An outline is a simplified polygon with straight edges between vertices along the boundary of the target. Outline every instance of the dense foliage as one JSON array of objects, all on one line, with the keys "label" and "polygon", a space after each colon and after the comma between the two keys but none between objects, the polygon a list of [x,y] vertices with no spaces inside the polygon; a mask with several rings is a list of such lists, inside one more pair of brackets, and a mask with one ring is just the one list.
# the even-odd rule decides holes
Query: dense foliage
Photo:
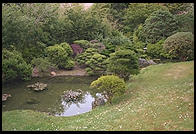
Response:
[{"label": "dense foliage", "polygon": [[108,68],[107,66],[108,71],[113,73],[113,74],[117,75],[121,78],[125,78],[123,79],[128,80],[130,75],[137,74],[139,73],[138,58],[135,52],[130,50],[120,50],[116,51],[117,52],[111,54],[110,57],[107,62],[108,62]]},{"label": "dense foliage", "polygon": [[58,68],[63,69],[70,69],[74,67],[74,62],[71,58],[70,56],[74,53],[73,52],[70,46],[66,43],[62,43],[60,44],[61,45],[57,44],[53,46],[50,46],[46,48],[45,52],[47,56],[51,62],[58,66]]},{"label": "dense foliage", "polygon": [[123,31],[127,34],[125,35],[130,36],[134,30],[138,25],[145,22],[145,21],[153,12],[161,9],[165,11],[168,10],[167,8],[158,4],[146,3],[132,3],[128,5],[130,6],[126,9],[126,12],[124,16],[122,17],[124,18],[123,21]]},{"label": "dense foliage", "polygon": [[57,68],[55,64],[51,63],[47,57],[43,58],[39,57],[41,58],[34,58],[31,62],[32,66],[37,68],[39,72],[50,72],[48,71],[53,70]]},{"label": "dense foliage", "polygon": [[150,44],[150,42],[147,46],[147,52],[146,50],[147,55],[151,57],[151,58],[160,59],[168,58],[169,56],[166,52],[164,48],[163,47],[164,40],[160,40],[160,41],[154,44]]},{"label": "dense foliage", "polygon": [[29,80],[31,77],[32,69],[31,65],[26,63],[22,57],[21,53],[20,53],[15,50],[11,50],[3,49],[2,54],[2,81],[4,82],[18,79],[23,80]]},{"label": "dense foliage", "polygon": [[[109,71],[127,80],[130,74],[137,74],[137,57],[147,59],[152,58],[164,60],[173,57],[172,59],[185,60],[189,60],[193,59],[193,52],[192,47],[188,42],[193,42],[191,36],[186,42],[177,40],[182,43],[176,44],[174,49],[168,48],[169,45],[163,49],[163,40],[178,32],[190,32],[194,34],[194,3],[94,3],[90,8],[86,9],[82,3],[2,3],[2,45],[3,49],[10,52],[19,54],[25,65],[23,66],[27,68],[22,70],[29,70],[36,66],[41,71],[51,70],[48,68],[58,67],[58,69],[73,69],[76,61],[81,67],[85,67],[86,71],[91,75],[99,75],[107,73]],[[10,70],[9,66],[4,64],[3,74],[6,75],[6,80],[13,79],[5,71]],[[25,79],[27,75],[19,76],[19,74],[11,72],[14,79]],[[14,45],[15,51],[10,51],[9,49]],[[11,61],[10,60],[4,58],[3,60]],[[14,64],[17,62],[9,63],[10,64]],[[10,57],[13,59],[16,57]]]},{"label": "dense foliage", "polygon": [[168,53],[173,59],[176,59],[181,61],[192,60],[194,59],[194,37],[192,33],[188,32],[179,32],[167,38],[164,43],[164,47],[165,49]]},{"label": "dense foliage", "polygon": [[106,99],[111,103],[113,98],[113,97],[121,95],[124,93],[125,93],[126,87],[124,80],[119,78],[118,76],[112,75],[105,75],[107,76],[102,76],[96,80],[92,82],[90,86],[92,87],[90,88],[96,88],[98,91],[99,92],[103,93]]},{"label": "dense foliage", "polygon": [[145,20],[142,31],[140,35],[140,39],[144,42],[153,43],[155,43],[162,39],[164,39],[177,32],[178,28],[177,21],[176,22],[175,18],[170,12],[166,11],[159,10],[154,12]]},{"label": "dense foliage", "polygon": [[106,64],[105,59],[106,61],[106,56],[104,55],[98,54],[100,53],[95,53],[86,63],[87,67],[86,70],[89,75],[98,75],[103,74],[106,70]]},{"label": "dense foliage", "polygon": [[76,57],[76,61],[77,61],[79,65],[87,65],[86,62],[90,60],[93,55],[98,52],[96,49],[92,48],[88,48],[84,53],[80,54]]}]

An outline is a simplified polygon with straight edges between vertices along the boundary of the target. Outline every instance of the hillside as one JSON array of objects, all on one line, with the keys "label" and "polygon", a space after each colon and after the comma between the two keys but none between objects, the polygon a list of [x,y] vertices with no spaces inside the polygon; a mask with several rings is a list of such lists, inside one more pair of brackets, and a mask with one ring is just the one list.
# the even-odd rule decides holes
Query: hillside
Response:
[{"label": "hillside", "polygon": [[[36,112],[28,110],[18,110],[6,112],[3,112],[2,117],[2,130],[59,130],[61,131],[68,130],[132,130],[130,131],[139,130],[141,131],[146,130],[156,130],[161,131],[166,130],[194,130],[194,62],[192,61],[190,62],[186,62],[172,63],[153,65],[141,70],[140,74],[131,78],[127,83],[128,90],[126,94],[115,100],[113,105],[107,105],[97,108],[90,112],[83,114],[75,116],[69,117],[58,117],[50,116],[44,113]],[[121,101],[116,101],[121,99]]]}]

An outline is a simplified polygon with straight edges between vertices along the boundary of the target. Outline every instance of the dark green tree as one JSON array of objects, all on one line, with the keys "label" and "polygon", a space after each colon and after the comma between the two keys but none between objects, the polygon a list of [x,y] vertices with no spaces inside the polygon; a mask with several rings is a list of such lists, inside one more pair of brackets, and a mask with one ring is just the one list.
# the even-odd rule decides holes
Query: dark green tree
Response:
[{"label": "dark green tree", "polygon": [[162,39],[164,39],[177,32],[178,28],[178,24],[174,16],[168,11],[159,10],[154,12],[145,20],[143,27],[143,28],[139,37],[143,42],[151,43],[153,44],[157,42]]}]

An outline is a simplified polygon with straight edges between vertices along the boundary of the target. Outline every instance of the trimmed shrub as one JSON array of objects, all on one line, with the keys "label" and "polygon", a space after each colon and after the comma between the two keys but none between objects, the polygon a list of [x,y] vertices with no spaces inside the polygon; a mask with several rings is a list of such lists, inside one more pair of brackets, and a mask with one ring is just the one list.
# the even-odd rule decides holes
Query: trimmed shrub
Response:
[{"label": "trimmed shrub", "polygon": [[90,42],[86,40],[77,40],[72,43],[80,45],[84,50],[85,50],[90,47]]},{"label": "trimmed shrub", "polygon": [[171,36],[166,39],[163,45],[164,48],[169,54],[172,58],[172,59],[176,59],[181,61],[192,60],[194,59],[194,37],[192,33],[190,32],[179,32]]},{"label": "trimmed shrub", "polygon": [[96,53],[89,59],[91,60],[89,60],[85,63],[88,67],[86,70],[89,75],[99,75],[104,73],[106,69],[106,64],[105,59],[106,61],[106,56],[104,55],[98,54],[100,53]]},{"label": "trimmed shrub", "polygon": [[18,52],[14,50],[12,51],[6,50],[8,49],[3,49],[2,54],[2,78],[3,82],[9,81],[17,79],[25,80],[29,80],[31,77],[32,69],[31,65],[26,63],[22,57],[21,53]]},{"label": "trimmed shrub", "polygon": [[165,50],[163,47],[164,40],[160,40],[160,41],[154,44],[148,44],[147,47],[147,52],[146,50],[147,55],[151,57],[152,58],[162,59],[169,58],[168,52],[167,54]]},{"label": "trimmed shrub", "polygon": [[62,46],[68,54],[69,58],[70,57],[73,55],[73,51],[71,47],[68,43],[64,42],[65,43],[61,43],[60,46]]},{"label": "trimmed shrub", "polygon": [[86,65],[86,62],[90,60],[93,55],[98,52],[97,49],[93,48],[88,48],[85,52],[80,54],[76,57],[76,61],[77,61],[79,65]]},{"label": "trimmed shrub", "polygon": [[178,28],[177,22],[174,16],[168,11],[164,11],[160,10],[154,12],[146,19],[142,29],[141,33],[138,34],[139,38],[141,41],[154,44],[155,43],[162,39],[164,39],[168,37],[177,32]]},{"label": "trimmed shrub", "polygon": [[111,54],[109,59],[107,61],[108,65],[107,66],[108,71],[113,73],[117,75],[121,78],[124,78],[124,80],[128,80],[131,73],[132,74],[138,74],[139,72],[138,58],[135,52],[131,50],[120,50],[116,51],[117,52]]},{"label": "trimmed shrub", "polygon": [[52,69],[56,69],[57,68],[55,64],[51,63],[48,58],[44,57],[46,58],[41,58],[43,57],[39,58],[34,58],[31,62],[32,66],[37,68],[39,72],[48,72]]},{"label": "trimmed shrub", "polygon": [[[61,45],[55,44],[57,45],[47,47],[45,51],[47,56],[50,60],[50,61],[58,66],[58,68],[63,69],[70,69],[74,67],[74,66],[73,62],[69,61],[72,59],[69,56],[70,52],[68,49],[68,53],[65,48]],[[70,48],[71,50],[71,47]]]},{"label": "trimmed shrub", "polygon": [[98,91],[99,92],[103,93],[104,96],[111,104],[112,102],[113,97],[121,95],[124,93],[125,93],[126,87],[124,80],[119,78],[118,76],[112,75],[105,75],[107,76],[102,76],[96,80],[91,83],[90,87],[92,88],[96,88]]}]

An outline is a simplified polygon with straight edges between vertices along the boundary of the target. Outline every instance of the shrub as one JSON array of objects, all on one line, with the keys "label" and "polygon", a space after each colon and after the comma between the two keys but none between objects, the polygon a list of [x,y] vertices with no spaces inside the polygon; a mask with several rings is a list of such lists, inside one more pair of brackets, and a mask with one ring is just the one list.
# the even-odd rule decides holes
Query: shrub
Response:
[{"label": "shrub", "polygon": [[12,51],[6,50],[8,49],[3,49],[2,54],[2,78],[3,82],[4,82],[17,79],[25,80],[29,80],[31,77],[32,69],[31,65],[26,63],[22,57],[21,53],[18,52],[14,50]]},{"label": "shrub", "polygon": [[169,58],[169,55],[168,55],[163,47],[164,40],[160,40],[160,41],[154,44],[150,44],[150,42],[147,46],[147,52],[146,50],[147,55],[151,57],[151,58],[155,58],[160,59]]},{"label": "shrub", "polygon": [[85,52],[80,54],[76,57],[76,61],[77,61],[79,65],[86,65],[86,62],[89,61],[94,54],[98,52],[97,51],[95,48],[88,48]]},{"label": "shrub", "polygon": [[74,56],[78,56],[77,55],[83,52],[83,48],[79,47],[81,46],[77,44],[71,44],[71,47],[73,51]]},{"label": "shrub", "polygon": [[172,59],[176,59],[181,61],[192,60],[194,59],[194,37],[192,33],[188,32],[179,32],[169,37],[165,40],[164,45],[163,45],[165,50],[167,51],[172,58]]},{"label": "shrub", "polygon": [[124,80],[119,78],[118,76],[112,75],[105,75],[107,76],[102,76],[96,80],[91,83],[90,87],[92,88],[96,88],[98,91],[99,92],[103,93],[105,97],[110,103],[112,102],[112,98],[115,96],[117,96],[121,95],[125,92],[126,86]]},{"label": "shrub", "polygon": [[106,49],[101,52],[103,54],[109,57],[110,54],[114,52],[115,52],[116,49],[120,49],[124,48],[133,50],[134,48],[132,43],[130,39],[129,39],[121,33],[120,32],[115,35],[110,37],[111,38],[105,38],[103,41],[104,46],[105,44]]},{"label": "shrub", "polygon": [[119,76],[120,77],[126,79],[124,80],[128,80],[131,73],[132,74],[137,74],[139,73],[138,58],[135,52],[131,50],[120,50],[116,51],[117,52],[111,54],[110,57],[107,61],[108,65],[107,66],[108,71],[109,71]]},{"label": "shrub", "polygon": [[104,55],[98,54],[100,53],[96,53],[90,58],[91,59],[87,61],[86,64],[88,67],[86,70],[89,75],[96,75],[103,74],[106,69],[106,64],[105,59],[106,61],[106,56]]},{"label": "shrub", "polygon": [[68,54],[69,58],[70,57],[73,55],[73,51],[71,47],[68,43],[64,42],[65,43],[61,43],[60,46],[62,46]]},{"label": "shrub", "polygon": [[146,19],[142,29],[141,33],[138,35],[140,39],[142,39],[141,41],[154,44],[155,43],[162,39],[166,38],[177,32],[178,28],[177,22],[174,16],[168,11],[164,11],[160,10],[154,12]]},{"label": "shrub", "polygon": [[39,57],[41,58],[34,58],[31,62],[31,63],[33,67],[37,67],[38,71],[41,72],[47,72],[51,69],[56,69],[57,68],[55,64],[51,63],[48,58],[44,57],[46,58]]},{"label": "shrub", "polygon": [[65,48],[61,45],[55,44],[57,45],[47,47],[46,49],[46,53],[47,57],[51,60],[50,61],[58,66],[58,68],[63,69],[71,69],[73,66],[74,68],[74,66],[73,62],[69,61],[72,59],[69,56],[70,52],[69,54],[69,50],[68,53]]},{"label": "shrub", "polygon": [[86,49],[90,47],[90,42],[86,40],[77,40],[72,43],[80,45],[83,49],[87,50]]}]

